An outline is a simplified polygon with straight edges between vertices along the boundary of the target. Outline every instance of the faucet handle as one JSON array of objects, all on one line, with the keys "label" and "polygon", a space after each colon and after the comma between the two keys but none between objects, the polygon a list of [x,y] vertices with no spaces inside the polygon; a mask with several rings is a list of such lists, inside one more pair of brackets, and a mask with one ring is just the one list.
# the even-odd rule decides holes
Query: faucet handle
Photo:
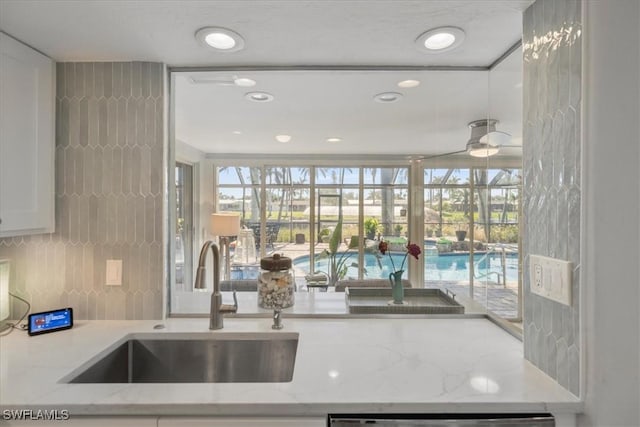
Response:
[{"label": "faucet handle", "polygon": [[234,311],[237,311],[238,306],[237,295],[235,289],[233,292],[233,298],[234,302],[233,307],[234,307]]}]

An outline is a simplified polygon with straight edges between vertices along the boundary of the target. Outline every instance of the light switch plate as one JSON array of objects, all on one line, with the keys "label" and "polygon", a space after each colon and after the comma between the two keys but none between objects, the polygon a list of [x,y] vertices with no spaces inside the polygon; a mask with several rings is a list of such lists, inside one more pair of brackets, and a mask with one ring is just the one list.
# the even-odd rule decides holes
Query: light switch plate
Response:
[{"label": "light switch plate", "polygon": [[106,286],[122,286],[122,260],[106,260]]},{"label": "light switch plate", "polygon": [[569,306],[571,305],[572,272],[573,268],[571,262],[542,256],[536,255],[530,255],[530,286],[533,293]]}]

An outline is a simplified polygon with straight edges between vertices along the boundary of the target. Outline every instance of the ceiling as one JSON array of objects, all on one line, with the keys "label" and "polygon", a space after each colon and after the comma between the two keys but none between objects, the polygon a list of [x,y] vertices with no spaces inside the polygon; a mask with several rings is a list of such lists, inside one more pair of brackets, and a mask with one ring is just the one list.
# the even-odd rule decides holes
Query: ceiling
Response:
[{"label": "ceiling", "polygon": [[[512,133],[517,143],[522,125],[512,102],[521,102],[521,61],[516,52],[491,72],[486,69],[521,38],[522,13],[533,0],[404,1],[376,0],[259,1],[123,0],[0,0],[0,29],[59,61],[159,61],[174,67],[204,66],[213,69],[258,69],[267,67],[414,68],[420,71],[274,71],[220,72],[214,78],[243,74],[253,78],[259,83],[249,90],[265,90],[276,96],[274,102],[258,104],[243,99],[247,88],[226,85],[189,83],[190,72],[176,78],[176,137],[204,151],[215,153],[378,153],[432,154],[462,149],[469,135],[466,123],[491,115],[501,121],[497,128]],[[466,32],[465,42],[455,50],[431,55],[418,49],[414,41],[425,30],[444,25],[458,26]],[[216,52],[199,44],[194,37],[195,30],[205,26],[219,26],[232,29],[244,36],[246,48],[237,52]],[[389,90],[405,94],[399,102],[385,104],[373,102],[373,95]],[[395,84],[406,78],[416,78],[422,82],[417,88],[400,89]],[[426,70],[427,67],[477,67],[472,71]],[[273,141],[276,133],[292,134],[292,142],[285,144]],[[323,140],[333,135],[343,138],[339,149]],[[519,94],[513,95],[509,88],[520,87]],[[499,70],[504,78],[491,77]]]}]

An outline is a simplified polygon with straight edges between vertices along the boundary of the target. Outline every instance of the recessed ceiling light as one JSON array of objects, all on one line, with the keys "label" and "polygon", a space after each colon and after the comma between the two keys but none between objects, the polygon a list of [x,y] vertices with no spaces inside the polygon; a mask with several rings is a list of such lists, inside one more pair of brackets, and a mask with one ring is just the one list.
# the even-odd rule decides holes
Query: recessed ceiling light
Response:
[{"label": "recessed ceiling light", "polygon": [[268,93],[264,92],[249,92],[245,94],[245,98],[252,101],[257,102],[269,102],[273,100],[274,96]]},{"label": "recessed ceiling light", "polygon": [[289,142],[291,140],[291,136],[290,135],[282,134],[278,134],[280,135],[276,135],[275,138],[278,142],[285,143]]},{"label": "recessed ceiling light", "polygon": [[342,140],[341,138],[335,137],[330,137],[325,140],[330,143],[334,143],[341,142]]},{"label": "recessed ceiling light", "polygon": [[244,45],[244,39],[237,33],[229,29],[217,27],[205,27],[197,31],[195,35],[197,40],[206,45],[220,51],[229,52],[234,52],[243,49]]},{"label": "recessed ceiling light", "polygon": [[380,93],[374,96],[374,100],[381,103],[390,103],[398,101],[398,100],[404,96],[400,93],[396,92],[383,92],[385,93]]},{"label": "recessed ceiling light", "polygon": [[252,79],[243,77],[235,77],[233,81],[236,86],[243,87],[251,87],[256,85],[256,81]]},{"label": "recessed ceiling light", "polygon": [[449,51],[454,49],[461,45],[466,35],[462,29],[455,27],[440,27],[438,28],[432,29],[422,34],[416,39],[416,43],[420,49],[432,53],[439,53]]},{"label": "recessed ceiling light", "polygon": [[231,132],[236,135],[241,135],[242,133],[242,132],[238,130],[235,130]]},{"label": "recessed ceiling light", "polygon": [[398,87],[405,88],[411,88],[416,87],[420,85],[420,81],[419,80],[415,80],[409,79],[408,80],[404,80],[397,83]]}]

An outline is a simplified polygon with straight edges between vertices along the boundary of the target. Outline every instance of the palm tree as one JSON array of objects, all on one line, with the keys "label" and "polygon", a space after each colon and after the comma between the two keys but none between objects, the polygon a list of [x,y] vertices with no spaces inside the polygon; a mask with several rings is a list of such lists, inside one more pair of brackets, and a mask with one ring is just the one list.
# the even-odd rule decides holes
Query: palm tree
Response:
[{"label": "palm tree", "polygon": [[483,225],[486,239],[490,242],[490,215],[489,208],[490,204],[488,198],[488,186],[487,180],[488,174],[486,169],[474,169],[475,187],[477,192],[478,220],[477,222]]},{"label": "palm tree", "polygon": [[[394,215],[394,208],[395,198],[393,186],[391,185],[395,183],[402,177],[407,178],[408,168],[365,168],[371,173],[372,181],[375,183],[377,172],[380,171],[380,183],[382,187],[381,194],[381,223],[383,227],[383,233],[389,236],[392,232],[392,226]],[[373,192],[373,203],[375,206],[375,189]]]}]

